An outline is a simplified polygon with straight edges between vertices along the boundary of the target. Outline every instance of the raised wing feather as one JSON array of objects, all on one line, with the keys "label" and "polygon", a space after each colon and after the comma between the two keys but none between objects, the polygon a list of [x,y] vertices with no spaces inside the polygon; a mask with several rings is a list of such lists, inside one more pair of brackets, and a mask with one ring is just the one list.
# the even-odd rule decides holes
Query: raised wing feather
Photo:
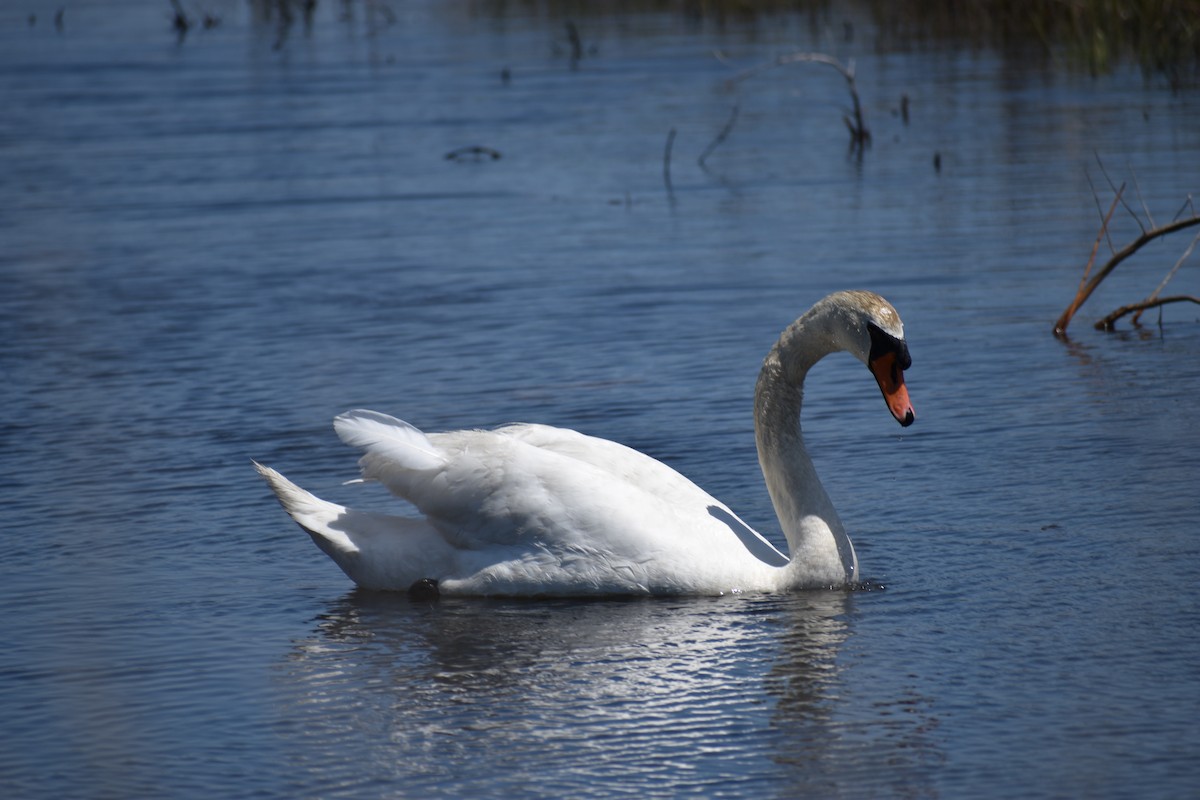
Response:
[{"label": "raised wing feather", "polygon": [[448,460],[422,431],[406,422],[384,414],[368,410],[356,409],[337,416],[334,421],[334,428],[341,440],[348,445],[364,449],[370,454],[392,462],[401,469],[420,471],[436,470],[445,466]]}]

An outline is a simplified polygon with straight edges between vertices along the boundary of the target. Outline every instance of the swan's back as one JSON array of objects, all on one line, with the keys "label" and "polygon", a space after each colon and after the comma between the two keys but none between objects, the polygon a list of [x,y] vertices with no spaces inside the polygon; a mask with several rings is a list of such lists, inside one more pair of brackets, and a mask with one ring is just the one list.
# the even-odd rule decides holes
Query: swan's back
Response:
[{"label": "swan's back", "polygon": [[398,420],[370,412],[350,412],[338,419],[337,429],[344,439],[367,450],[361,461],[364,479],[381,481],[391,492],[411,502],[451,544],[468,552],[506,550],[526,555],[536,551],[541,570],[587,568],[591,584],[623,582],[626,590],[707,591],[695,583],[723,579],[729,591],[729,565],[741,562],[752,571],[784,564],[787,558],[741,521],[726,506],[667,465],[626,446],[571,430],[533,424],[510,425],[494,430],[470,430],[425,434]]},{"label": "swan's back", "polygon": [[510,425],[497,429],[494,433],[512,438],[545,451],[595,467],[615,480],[647,488],[664,501],[685,505],[690,504],[710,503],[725,508],[721,503],[673,468],[637,450],[613,441],[587,435],[573,430],[544,425],[523,423]]}]

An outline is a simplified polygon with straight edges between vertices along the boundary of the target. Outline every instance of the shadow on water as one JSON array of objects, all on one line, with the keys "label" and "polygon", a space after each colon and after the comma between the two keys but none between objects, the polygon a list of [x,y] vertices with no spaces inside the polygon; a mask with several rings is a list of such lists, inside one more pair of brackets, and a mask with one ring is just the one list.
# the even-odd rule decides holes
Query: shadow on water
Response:
[{"label": "shadow on water", "polygon": [[[297,642],[279,677],[291,697],[287,735],[324,741],[328,758],[296,764],[321,783],[350,787],[364,774],[391,773],[406,786],[491,794],[543,783],[582,797],[619,786],[658,786],[665,791],[759,783],[767,789],[828,789],[849,772],[871,777],[879,762],[881,739],[859,729],[839,711],[842,682],[841,648],[852,634],[853,596],[843,592],[816,592],[784,597],[730,597],[713,599],[560,601],[445,600],[421,604],[398,594],[353,591],[328,607],[307,639]],[[909,736],[886,755],[896,773],[911,789],[915,772],[904,768],[913,754],[926,752],[930,746]],[[479,763],[492,763],[502,774],[477,768]],[[358,753],[354,767],[343,760],[347,752]]]}]

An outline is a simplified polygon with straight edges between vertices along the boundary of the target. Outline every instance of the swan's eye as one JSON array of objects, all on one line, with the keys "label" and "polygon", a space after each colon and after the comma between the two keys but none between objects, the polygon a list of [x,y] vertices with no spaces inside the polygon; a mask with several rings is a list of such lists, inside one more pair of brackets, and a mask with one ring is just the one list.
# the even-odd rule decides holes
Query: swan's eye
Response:
[{"label": "swan's eye", "polygon": [[911,365],[911,359],[906,342],[887,333],[873,323],[867,323],[871,339],[871,347],[867,362],[874,362],[877,358],[889,354],[895,354],[895,367],[902,371],[908,369]]}]

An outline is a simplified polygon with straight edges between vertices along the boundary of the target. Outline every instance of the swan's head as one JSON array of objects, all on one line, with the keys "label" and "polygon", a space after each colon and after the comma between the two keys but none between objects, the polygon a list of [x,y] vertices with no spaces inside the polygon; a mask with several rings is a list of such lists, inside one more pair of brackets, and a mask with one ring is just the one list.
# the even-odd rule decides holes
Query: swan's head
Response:
[{"label": "swan's head", "polygon": [[843,291],[830,296],[823,303],[830,303],[831,332],[838,348],[848,351],[867,365],[874,377],[894,418],[906,428],[914,422],[915,416],[904,380],[904,371],[912,364],[905,339],[902,321],[893,306],[881,296],[868,291]]}]

